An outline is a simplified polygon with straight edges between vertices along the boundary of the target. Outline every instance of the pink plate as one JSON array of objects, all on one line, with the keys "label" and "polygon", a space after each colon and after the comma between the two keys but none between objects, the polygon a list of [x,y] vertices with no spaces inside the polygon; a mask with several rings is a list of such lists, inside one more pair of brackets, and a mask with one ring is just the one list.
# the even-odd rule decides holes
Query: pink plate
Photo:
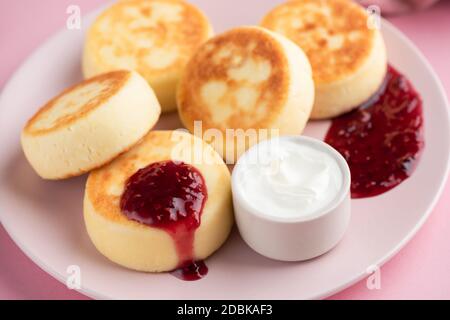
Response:
[{"label": "pink plate", "polygon": [[[378,197],[352,201],[352,218],[349,229],[344,239],[334,250],[316,259],[300,263],[285,263],[269,260],[253,252],[235,232],[223,248],[207,261],[210,271],[205,279],[194,282],[184,282],[166,274],[147,274],[130,271],[111,263],[96,251],[85,232],[82,216],[82,198],[86,176],[59,182],[42,181],[27,163],[20,148],[19,137],[22,126],[41,104],[67,86],[81,80],[80,63],[84,31],[63,30],[43,44],[20,68],[4,89],[0,102],[0,218],[7,231],[24,252],[43,269],[62,282],[66,282],[68,266],[77,265],[81,271],[81,292],[95,298],[154,299],[305,299],[326,297],[354,283],[365,276],[369,267],[381,265],[401,249],[423,224],[440,194],[449,169],[450,141],[450,119],[443,89],[435,74],[420,52],[394,27],[383,21],[382,30],[387,44],[390,63],[409,77],[423,97],[424,102],[426,147],[418,167],[413,176],[395,189]],[[256,23],[276,2],[272,0],[246,0],[237,11],[233,1],[216,1],[198,0],[193,2],[205,10],[219,32],[233,26]],[[305,134],[322,138],[329,126],[328,122],[309,123]],[[161,118],[158,128],[177,128],[179,124],[177,114]],[[96,14],[91,14],[83,19],[83,27],[87,27]]]}]

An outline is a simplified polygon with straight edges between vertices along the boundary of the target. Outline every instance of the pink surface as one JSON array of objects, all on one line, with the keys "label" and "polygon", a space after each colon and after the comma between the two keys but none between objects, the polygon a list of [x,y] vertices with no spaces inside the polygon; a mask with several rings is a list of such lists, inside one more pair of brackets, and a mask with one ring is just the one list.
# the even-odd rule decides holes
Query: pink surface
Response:
[{"label": "pink surface", "polygon": [[[381,269],[381,290],[367,290],[365,280],[331,298],[338,299],[432,299],[450,299],[450,278],[447,273],[450,268],[450,252],[447,247],[450,242],[450,221],[446,214],[450,211],[450,184],[448,182],[444,194],[428,221],[411,242],[396,256]],[[12,1],[0,0],[0,55],[2,63],[0,65],[0,89],[19,65],[38,45],[54,32],[64,26],[67,16],[65,12],[68,5],[77,3],[81,8],[83,14],[105,2],[100,0],[79,0],[75,1],[55,0],[36,1],[32,0],[18,0]],[[1,226],[0,228],[0,299],[82,299],[86,297],[70,290],[37,267],[34,263],[25,256],[9,237]],[[415,42],[428,58],[442,80],[448,96],[450,95],[450,63],[448,59],[450,52],[450,2],[443,1],[431,9],[422,12],[389,19]]]}]

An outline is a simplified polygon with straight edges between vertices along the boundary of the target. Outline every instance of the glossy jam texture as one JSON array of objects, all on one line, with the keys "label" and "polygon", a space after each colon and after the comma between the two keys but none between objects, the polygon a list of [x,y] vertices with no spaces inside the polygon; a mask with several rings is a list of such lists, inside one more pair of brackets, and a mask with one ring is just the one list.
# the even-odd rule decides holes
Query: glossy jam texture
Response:
[{"label": "glossy jam texture", "polygon": [[206,265],[201,262],[193,262],[193,247],[195,231],[200,225],[203,208],[207,199],[207,189],[202,175],[195,167],[181,162],[167,161],[161,161],[150,165],[138,171],[128,179],[120,203],[121,211],[131,220],[153,227],[163,229],[171,235],[175,243],[180,263],[178,271],[174,271],[175,275],[185,280],[197,280],[207,273]]},{"label": "glossy jam texture", "polygon": [[393,68],[389,66],[385,81],[379,92],[366,103],[360,106],[351,112],[333,120],[332,124],[326,136],[325,141],[339,151],[348,162],[352,177],[351,190],[352,198],[362,198],[375,196],[383,193],[395,187],[409,177],[413,172],[424,146],[422,102],[419,95],[407,78]]}]

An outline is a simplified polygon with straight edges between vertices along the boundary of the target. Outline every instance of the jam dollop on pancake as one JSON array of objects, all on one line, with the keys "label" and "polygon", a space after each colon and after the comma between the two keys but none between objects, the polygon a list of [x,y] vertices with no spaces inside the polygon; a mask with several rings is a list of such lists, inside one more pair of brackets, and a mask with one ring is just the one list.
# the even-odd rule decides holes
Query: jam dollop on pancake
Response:
[{"label": "jam dollop on pancake", "polygon": [[[309,117],[314,97],[314,90],[310,65],[300,48],[286,38],[259,27],[240,27],[214,37],[199,48],[189,62],[180,83],[177,96],[178,108],[181,120],[190,131],[196,134],[195,121],[200,121],[203,132],[212,128],[222,134],[221,145],[214,143],[216,149],[230,164],[252,144],[261,139],[260,130],[266,130],[268,139],[275,130],[279,134],[300,134]],[[247,136],[248,140],[244,147],[235,140],[239,130],[257,130],[256,134]],[[231,128],[235,130],[230,136],[226,134]],[[215,141],[220,140],[215,136]]]},{"label": "jam dollop on pancake", "polygon": [[212,29],[209,22],[204,14],[194,6],[182,0],[127,0],[117,2],[100,15],[89,30],[85,45],[83,64],[83,70],[86,77],[117,69],[126,69],[138,71],[149,83],[155,91],[164,111],[176,110],[175,91],[178,80],[185,65],[190,57],[200,44],[207,40],[212,34]]},{"label": "jam dollop on pancake", "polygon": [[364,9],[350,0],[292,0],[280,5],[267,14],[260,24],[269,29],[284,35],[301,47],[307,55],[311,63],[316,90],[316,99],[311,118],[330,118],[346,112],[357,106],[366,100],[377,91],[383,81],[387,66],[386,51],[382,37],[378,29]]},{"label": "jam dollop on pancake", "polygon": [[184,275],[181,279],[192,280],[197,280],[206,274],[207,268],[202,272],[193,272],[199,264],[193,261],[193,246],[195,231],[200,225],[203,208],[208,196],[207,190],[202,174],[193,166],[182,162],[162,161],[153,163],[146,167],[139,170],[128,179],[120,203],[122,213],[132,220],[164,230],[170,234],[174,241],[180,262],[175,275]]},{"label": "jam dollop on pancake", "polygon": [[178,276],[184,275],[189,278],[189,272],[194,270],[205,271],[200,261],[205,259],[217,250],[226,240],[233,224],[233,214],[231,196],[230,173],[220,156],[211,146],[191,134],[181,131],[150,131],[139,144],[107,165],[92,172],[89,176],[86,186],[84,202],[84,214],[87,231],[93,243],[101,253],[114,262],[131,269],[149,272],[161,272],[172,271],[179,268],[174,274]]},{"label": "jam dollop on pancake", "polygon": [[177,163],[170,161],[162,161],[153,163],[144,168],[140,169],[132,176],[128,180],[121,198],[121,210],[128,218],[142,223],[147,225],[165,229],[175,233],[180,225],[188,231],[195,230],[200,224],[202,211],[207,197],[207,190],[202,175],[195,167],[181,162]]}]

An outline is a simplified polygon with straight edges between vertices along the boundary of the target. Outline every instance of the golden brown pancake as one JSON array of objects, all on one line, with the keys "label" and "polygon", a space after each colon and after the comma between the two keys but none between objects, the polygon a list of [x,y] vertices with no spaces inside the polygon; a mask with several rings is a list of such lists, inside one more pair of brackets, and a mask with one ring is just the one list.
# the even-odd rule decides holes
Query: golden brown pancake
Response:
[{"label": "golden brown pancake", "polygon": [[[255,130],[264,129],[278,129],[280,134],[298,134],[302,132],[310,113],[314,97],[314,92],[310,66],[306,57],[300,49],[287,39],[269,31],[258,27],[240,27],[215,37],[201,46],[189,62],[181,81],[177,96],[178,108],[181,120],[190,131],[194,133],[194,121],[202,121],[202,130],[217,129],[225,135],[227,129]],[[225,157],[228,163],[233,162],[246,148],[238,148],[233,137],[229,139],[224,138],[224,146],[215,146],[217,151]],[[247,147],[255,142],[251,140]]]},{"label": "golden brown pancake", "polygon": [[26,157],[39,175],[44,178],[51,179],[60,179],[82,174],[109,161],[132,146],[149,131],[158,119],[160,114],[160,107],[156,97],[146,81],[138,73],[127,71],[115,71],[86,80],[65,90],[42,107],[26,124],[22,132],[21,141]]},{"label": "golden brown pancake", "polygon": [[262,26],[286,36],[302,48],[309,58],[313,71],[313,75],[316,88],[316,99],[311,118],[329,118],[348,111],[369,98],[378,89],[382,82],[386,71],[386,54],[384,44],[379,30],[368,27],[368,16],[364,9],[352,1],[348,0],[292,0],[280,5],[267,14],[261,22]]},{"label": "golden brown pancake", "polygon": [[62,127],[67,126],[81,118],[85,117],[90,111],[94,110],[100,106],[119,90],[131,75],[129,71],[118,71],[104,74],[91,78],[66,89],[48,102],[27,122],[24,128],[24,132],[30,135],[38,135],[48,133]]},{"label": "golden brown pancake", "polygon": [[116,3],[101,14],[90,28],[86,40],[83,61],[83,70],[86,77],[117,69],[126,69],[138,71],[154,89],[164,111],[176,110],[175,93],[177,83],[183,68],[194,51],[212,35],[212,29],[205,15],[194,6],[182,0],[124,0]]},{"label": "golden brown pancake", "polygon": [[125,188],[126,181],[138,170],[156,162],[171,160],[178,161],[193,165],[203,176],[207,189],[208,196],[201,217],[201,224],[195,231],[195,236],[193,244],[193,260],[205,259],[220,247],[228,237],[233,223],[233,215],[231,197],[230,174],[228,169],[219,155],[207,144],[200,139],[181,131],[150,131],[139,144],[104,167],[90,173],[86,186],[84,202],[84,214],[87,231],[96,248],[109,259],[121,265],[135,270],[151,272],[169,271],[177,267],[180,262],[174,239],[164,230],[131,220],[123,214],[120,208],[120,200]]}]

